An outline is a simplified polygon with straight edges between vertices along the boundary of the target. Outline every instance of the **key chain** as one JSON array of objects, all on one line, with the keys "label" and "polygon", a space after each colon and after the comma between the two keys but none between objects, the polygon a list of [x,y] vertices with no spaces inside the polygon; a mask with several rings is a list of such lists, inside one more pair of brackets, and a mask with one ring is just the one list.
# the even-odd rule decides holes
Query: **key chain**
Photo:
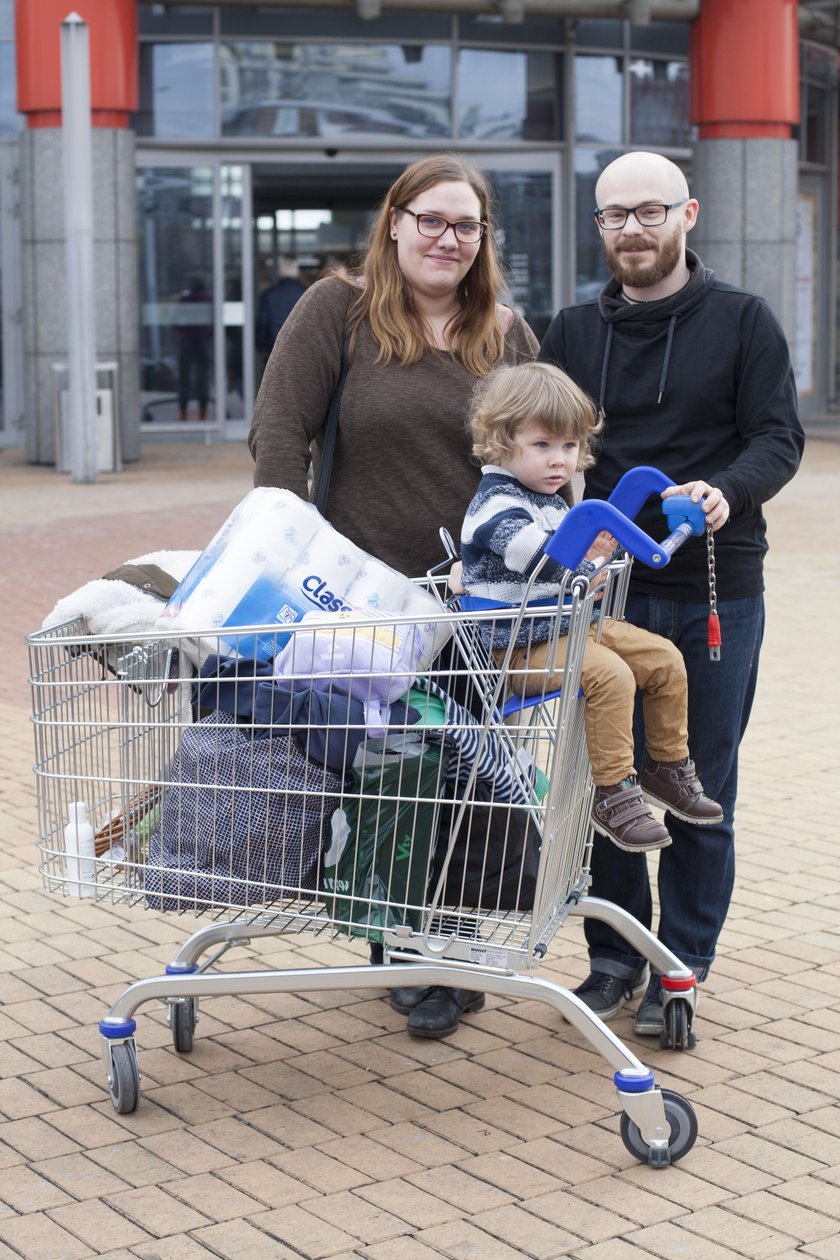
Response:
[{"label": "key chain", "polygon": [[717,605],[715,561],[713,531],[711,525],[707,523],[706,528],[707,556],[710,612],[709,611],[707,640],[709,649],[709,658],[713,661],[720,661],[721,633]]}]

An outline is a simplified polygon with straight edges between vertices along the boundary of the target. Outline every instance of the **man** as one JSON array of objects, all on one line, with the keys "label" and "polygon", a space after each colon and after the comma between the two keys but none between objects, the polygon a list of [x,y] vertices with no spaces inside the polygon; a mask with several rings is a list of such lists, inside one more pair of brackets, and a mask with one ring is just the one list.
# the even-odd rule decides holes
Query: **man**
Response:
[{"label": "man", "polygon": [[277,280],[261,294],[259,300],[255,333],[256,347],[266,359],[270,354],[277,336],[295,304],[307,288],[300,279],[298,263],[295,258],[286,255],[280,259],[277,271]]},{"label": "man", "polygon": [[[804,445],[788,348],[780,326],[763,299],[720,281],[685,244],[699,209],[679,168],[658,154],[636,152],[622,156],[605,168],[596,185],[596,220],[612,277],[595,300],[559,312],[546,333],[540,357],[560,366],[593,397],[606,420],[595,467],[586,474],[586,496],[606,499],[623,473],[635,465],[654,464],[678,483],[672,491],[702,502],[714,542],[714,572],[721,633],[720,660],[712,660],[708,637],[711,556],[705,538],[691,538],[663,570],[635,565],[626,608],[626,620],[671,639],[686,658],[689,693],[689,742],[705,791],[724,807],[723,824],[702,827],[665,815],[674,842],[659,857],[660,940],[704,981],[712,964],[734,885],[734,820],[738,751],[753,701],[764,621],[763,582],[766,525],[761,508],[796,472]],[[605,1020],[617,1013],[628,999],[644,993],[635,1022],[636,1033],[655,1036],[664,1030],[660,983],[626,941],[603,923],[585,921],[591,973],[575,992]],[[618,904],[649,927],[653,904],[644,856],[620,853],[601,837],[595,837],[592,894]],[[658,499],[644,507],[637,522],[656,539],[667,532]],[[637,723],[637,763],[644,750]]]}]

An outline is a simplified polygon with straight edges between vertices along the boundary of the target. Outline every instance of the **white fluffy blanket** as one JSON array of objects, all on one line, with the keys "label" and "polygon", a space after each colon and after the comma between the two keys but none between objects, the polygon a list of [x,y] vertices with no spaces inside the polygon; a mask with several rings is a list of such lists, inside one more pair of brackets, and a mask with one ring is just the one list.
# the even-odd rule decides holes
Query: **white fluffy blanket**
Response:
[{"label": "white fluffy blanket", "polygon": [[[153,632],[162,607],[161,600],[123,580],[97,579],[89,582],[74,592],[60,599],[41,624],[43,629],[84,618],[88,633],[97,636]],[[154,564],[180,582],[201,553],[197,551],[173,551],[165,550],[139,556],[124,562],[128,564]]]}]

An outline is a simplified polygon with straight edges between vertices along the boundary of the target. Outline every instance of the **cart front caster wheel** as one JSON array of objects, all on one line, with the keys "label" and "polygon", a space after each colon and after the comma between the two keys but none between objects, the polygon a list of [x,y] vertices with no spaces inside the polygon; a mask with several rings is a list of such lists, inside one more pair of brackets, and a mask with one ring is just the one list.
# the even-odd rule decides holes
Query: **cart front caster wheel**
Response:
[{"label": "cart front caster wheel", "polygon": [[109,1092],[113,1107],[118,1114],[129,1114],[134,1112],[138,1106],[140,1090],[140,1077],[134,1043],[130,1041],[115,1044],[110,1047],[111,1071],[108,1083]]},{"label": "cart front caster wheel", "polygon": [[693,1048],[696,1044],[696,1036],[691,1027],[693,1013],[689,1002],[683,998],[673,998],[665,1006],[663,1011],[665,1028],[660,1038],[660,1048],[682,1050]]},{"label": "cart front caster wheel", "polygon": [[192,997],[187,997],[177,1001],[171,1002],[169,1006],[169,1020],[174,1048],[178,1053],[186,1054],[193,1050],[194,1040],[194,1031],[198,1020],[196,999]]},{"label": "cart front caster wheel", "polygon": [[666,1119],[670,1127],[670,1133],[667,1151],[661,1151],[650,1148],[642,1137],[639,1128],[626,1113],[622,1113],[620,1129],[622,1140],[626,1148],[635,1158],[655,1168],[664,1167],[679,1160],[693,1147],[698,1133],[698,1126],[695,1111],[687,1099],[675,1092],[663,1089],[661,1093],[665,1109]]}]

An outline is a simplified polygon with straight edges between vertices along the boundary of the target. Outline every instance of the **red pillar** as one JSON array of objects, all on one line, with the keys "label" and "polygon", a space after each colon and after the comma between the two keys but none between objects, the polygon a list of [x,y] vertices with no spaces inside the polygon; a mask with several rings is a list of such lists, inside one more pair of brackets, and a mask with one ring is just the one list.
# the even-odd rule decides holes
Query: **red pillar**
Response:
[{"label": "red pillar", "polygon": [[690,63],[691,95],[691,120],[699,129],[699,139],[759,138],[788,139],[799,118],[798,0],[701,0],[700,14],[692,25]]},{"label": "red pillar", "polygon": [[60,126],[61,120],[60,25],[74,11],[89,24],[92,124],[101,127],[127,127],[130,113],[137,109],[137,29],[136,0],[16,0],[15,14],[18,109],[27,115],[29,128]]}]

